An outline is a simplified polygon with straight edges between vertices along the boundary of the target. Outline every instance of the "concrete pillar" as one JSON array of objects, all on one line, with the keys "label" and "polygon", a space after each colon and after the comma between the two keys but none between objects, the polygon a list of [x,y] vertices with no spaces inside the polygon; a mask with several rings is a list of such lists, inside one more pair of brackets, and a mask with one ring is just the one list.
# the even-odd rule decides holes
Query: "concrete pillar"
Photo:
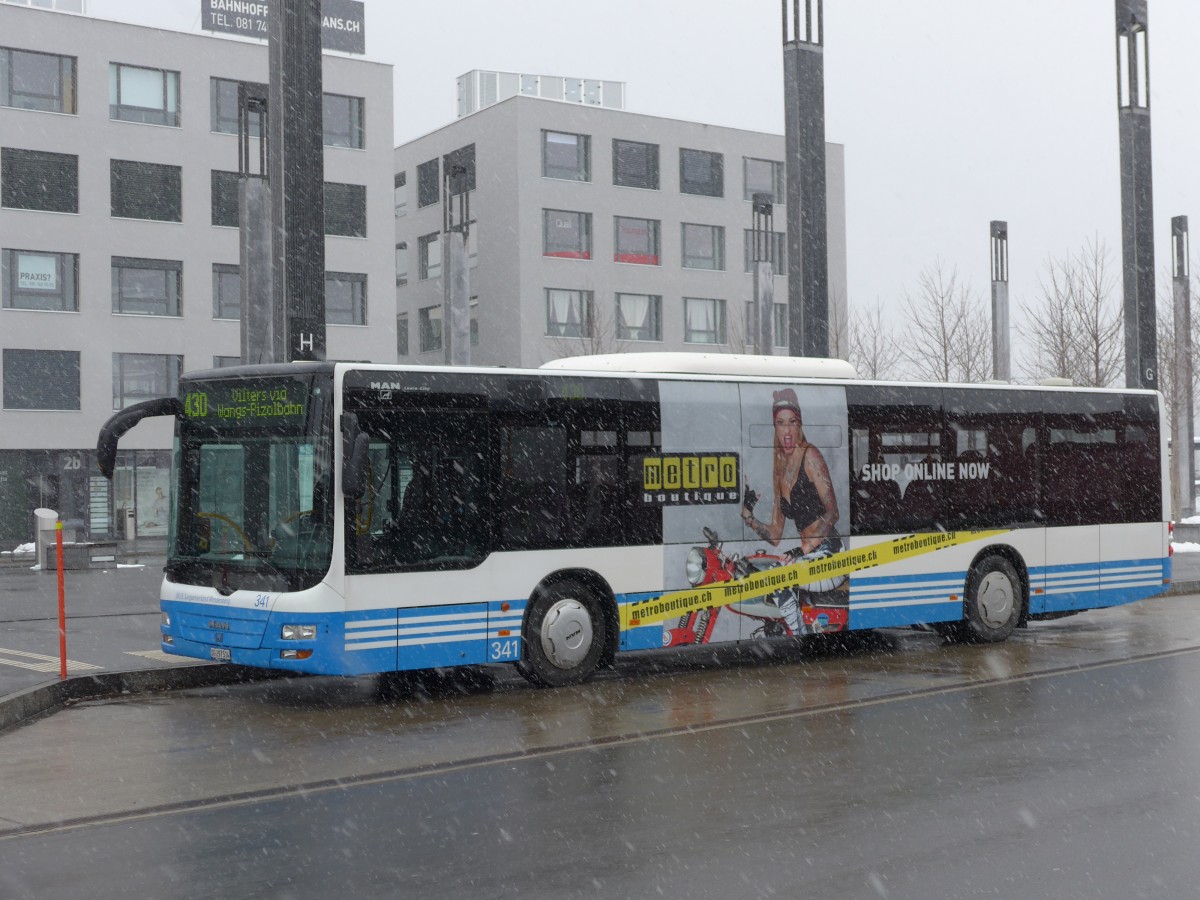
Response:
[{"label": "concrete pillar", "polygon": [[822,358],[830,356],[828,279],[823,52],[823,0],[782,0],[787,194],[789,349],[791,355]]},{"label": "concrete pillar", "polygon": [[1154,257],[1147,1],[1143,0],[1116,0],[1116,24],[1121,191],[1126,383],[1129,388],[1159,388],[1157,350]]},{"label": "concrete pillar", "polygon": [[1195,514],[1195,485],[1196,471],[1193,444],[1195,433],[1193,383],[1194,361],[1191,330],[1188,221],[1185,215],[1172,218],[1173,321],[1175,341],[1172,375],[1172,429],[1174,504],[1176,518],[1187,518]]},{"label": "concrete pillar", "polygon": [[992,330],[993,380],[1010,383],[1011,377],[1008,272],[1008,244],[1007,223],[1003,221],[991,221],[990,226],[992,309]]},{"label": "concrete pillar", "polygon": [[268,5],[270,67],[268,173],[271,189],[273,232],[276,238],[272,241],[274,306],[283,313],[282,334],[288,360],[321,360],[326,353],[323,139],[322,19],[321,0],[289,0]]}]

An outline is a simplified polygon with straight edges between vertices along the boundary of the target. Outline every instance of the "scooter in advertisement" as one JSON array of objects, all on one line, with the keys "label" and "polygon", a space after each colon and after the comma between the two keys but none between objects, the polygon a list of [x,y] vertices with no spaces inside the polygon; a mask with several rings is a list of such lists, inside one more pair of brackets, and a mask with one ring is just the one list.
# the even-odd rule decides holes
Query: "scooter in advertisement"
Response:
[{"label": "scooter in advertisement", "polygon": [[[672,626],[664,629],[663,646],[678,646],[712,643],[722,617],[741,617],[751,620],[750,639],[757,639],[826,633],[844,630],[849,622],[844,592],[837,591],[845,582],[845,575],[808,586],[781,588],[766,596],[690,612],[679,617]],[[693,587],[735,581],[772,568],[828,557],[837,550],[828,542],[807,555],[797,557],[789,553],[772,553],[759,548],[743,556],[736,552],[726,552],[717,533],[706,526],[703,530],[707,546],[693,546],[686,557],[685,568],[687,580]]]}]

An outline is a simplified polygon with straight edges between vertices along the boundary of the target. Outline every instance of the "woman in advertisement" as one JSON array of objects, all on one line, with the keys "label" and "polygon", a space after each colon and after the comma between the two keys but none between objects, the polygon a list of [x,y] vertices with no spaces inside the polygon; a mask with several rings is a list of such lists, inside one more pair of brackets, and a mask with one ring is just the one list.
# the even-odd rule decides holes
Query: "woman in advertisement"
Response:
[{"label": "woman in advertisement", "polygon": [[841,542],[832,531],[839,518],[837,501],[829,469],[820,450],[805,439],[801,410],[796,393],[792,388],[784,388],[773,393],[774,458],[773,471],[774,506],[770,520],[766,522],[756,519],[753,511],[759,496],[746,484],[742,513],[743,522],[761,538],[777,547],[783,538],[787,520],[793,521],[801,540],[800,545],[788,551],[788,556],[795,559],[820,551],[820,555],[828,555],[841,549]]}]

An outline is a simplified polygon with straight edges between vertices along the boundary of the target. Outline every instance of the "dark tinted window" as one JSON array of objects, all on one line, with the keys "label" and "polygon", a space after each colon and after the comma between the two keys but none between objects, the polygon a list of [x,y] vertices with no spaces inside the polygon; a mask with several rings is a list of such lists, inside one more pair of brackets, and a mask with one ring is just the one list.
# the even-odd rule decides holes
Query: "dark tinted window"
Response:
[{"label": "dark tinted window", "polygon": [[325,146],[363,149],[365,145],[364,126],[364,98],[331,94],[323,94],[323,138]]},{"label": "dark tinted window", "polygon": [[181,168],[177,166],[113,159],[110,168],[111,215],[115,217],[180,222],[182,218]]},{"label": "dark tinted window", "polygon": [[2,354],[3,404],[5,409],[22,410],[80,410],[80,353],[73,351],[4,349]]},{"label": "dark tinted window", "polygon": [[433,159],[421,164],[417,168],[418,209],[438,203],[440,197],[439,172],[439,159]]},{"label": "dark tinted window", "polygon": [[613,139],[613,183],[622,186],[657,190],[659,186],[659,145],[626,140]]},{"label": "dark tinted window", "polygon": [[723,198],[723,157],[721,153],[680,148],[680,189],[681,193]]},{"label": "dark tinted window", "polygon": [[938,388],[847,386],[851,448],[851,534],[889,533],[937,530],[946,520],[943,490],[948,463],[942,445],[942,393]]},{"label": "dark tinted window", "polygon": [[357,237],[367,237],[366,209],[366,185],[325,182],[324,189],[325,234],[329,235]]},{"label": "dark tinted window", "polygon": [[238,172],[211,170],[211,222],[213,226],[240,227],[240,177]]},{"label": "dark tinted window", "polygon": [[1042,423],[1042,395],[1033,391],[952,389],[944,390],[946,429],[946,459],[953,464],[954,478],[945,483],[948,528],[1014,527],[1042,523],[1040,491],[1041,473],[1037,439]]},{"label": "dark tinted window", "polygon": [[0,150],[0,205],[8,208],[70,213],[79,212],[78,159],[75,155],[5,147]]}]

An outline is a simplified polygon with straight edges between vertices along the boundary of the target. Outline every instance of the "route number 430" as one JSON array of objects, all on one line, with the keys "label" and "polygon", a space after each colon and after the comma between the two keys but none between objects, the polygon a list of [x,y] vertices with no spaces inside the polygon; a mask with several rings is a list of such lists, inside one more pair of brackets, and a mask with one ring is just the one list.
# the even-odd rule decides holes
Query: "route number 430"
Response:
[{"label": "route number 430", "polygon": [[490,642],[489,647],[489,661],[514,661],[520,659],[520,638],[513,638],[511,639],[499,640]]}]

